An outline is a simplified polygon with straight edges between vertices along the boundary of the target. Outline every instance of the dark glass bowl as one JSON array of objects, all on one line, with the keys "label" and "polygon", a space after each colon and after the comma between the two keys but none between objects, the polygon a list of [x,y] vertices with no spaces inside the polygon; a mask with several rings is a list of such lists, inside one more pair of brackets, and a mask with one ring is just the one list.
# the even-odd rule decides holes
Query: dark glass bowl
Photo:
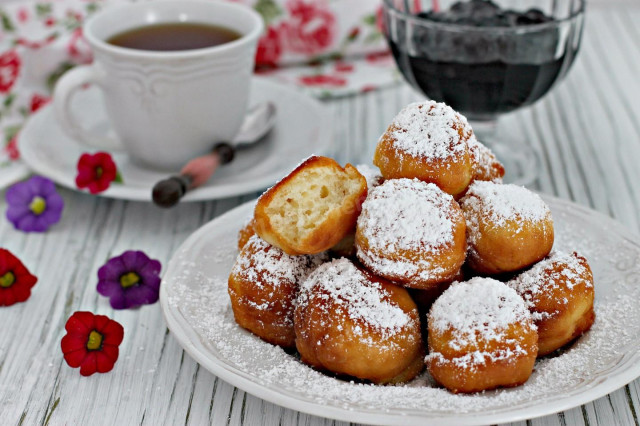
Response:
[{"label": "dark glass bowl", "polygon": [[455,1],[421,0],[383,0],[384,32],[399,68],[408,82],[431,99],[446,103],[474,121],[494,120],[500,115],[531,104],[541,98],[565,75],[572,64],[579,48],[583,25],[585,4],[584,0],[493,0],[500,8],[523,12],[533,8],[538,9],[553,20],[543,23],[524,26],[480,27],[436,21],[428,16],[434,5],[442,10],[448,10]]}]

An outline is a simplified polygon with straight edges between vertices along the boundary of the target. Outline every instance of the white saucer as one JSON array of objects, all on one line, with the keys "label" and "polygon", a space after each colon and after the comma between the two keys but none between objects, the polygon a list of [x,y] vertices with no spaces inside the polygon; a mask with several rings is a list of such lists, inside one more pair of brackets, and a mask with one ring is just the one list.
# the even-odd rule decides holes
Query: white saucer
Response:
[{"label": "white saucer", "polygon": [[[186,194],[182,201],[207,200],[239,195],[264,189],[283,177],[303,159],[312,154],[329,154],[331,142],[329,114],[321,103],[290,88],[258,78],[253,78],[250,104],[266,101],[272,101],[278,108],[276,126],[265,140],[252,147],[239,150],[233,162],[217,171],[207,184]],[[52,106],[44,107],[28,120],[20,135],[19,146],[23,160],[36,173],[49,178],[61,185],[77,190],[75,183],[77,161],[83,152],[92,152],[96,150],[85,146],[64,134],[56,122]],[[128,160],[127,154],[113,152],[113,157],[124,180],[123,184],[112,183],[109,189],[99,194],[106,197],[132,200],[151,201],[151,189],[156,182],[167,177],[172,173],[144,169]],[[99,88],[90,88],[76,95],[72,109],[85,127],[94,131],[105,133],[110,132]]]}]

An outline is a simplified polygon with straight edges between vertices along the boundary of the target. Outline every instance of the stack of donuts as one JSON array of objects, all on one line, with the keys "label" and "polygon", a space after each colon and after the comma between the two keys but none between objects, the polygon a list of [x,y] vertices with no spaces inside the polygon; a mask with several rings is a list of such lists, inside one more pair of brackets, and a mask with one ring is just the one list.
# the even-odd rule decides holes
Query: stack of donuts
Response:
[{"label": "stack of donuts", "polygon": [[236,323],[266,341],[298,354],[303,363],[334,376],[383,384],[403,383],[419,375],[425,367],[436,382],[453,392],[469,393],[521,384],[531,376],[536,358],[555,352],[589,329],[595,320],[593,277],[588,263],[582,255],[553,250],[554,232],[551,211],[539,196],[525,188],[501,183],[505,170],[490,150],[478,141],[466,119],[444,104],[429,101],[407,105],[394,119],[377,144],[372,166],[341,166],[329,157],[311,156],[258,199],[254,213],[238,237],[239,254],[229,276],[228,289]]}]

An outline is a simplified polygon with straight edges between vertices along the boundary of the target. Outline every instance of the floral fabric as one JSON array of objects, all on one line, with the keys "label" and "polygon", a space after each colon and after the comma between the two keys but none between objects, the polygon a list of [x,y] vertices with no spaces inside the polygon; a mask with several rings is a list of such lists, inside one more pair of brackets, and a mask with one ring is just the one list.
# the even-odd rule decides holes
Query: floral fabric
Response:
[{"label": "floral fabric", "polygon": [[[259,12],[265,20],[266,30],[259,42],[256,58],[257,73],[280,82],[297,86],[315,96],[326,97],[342,96],[366,91],[398,81],[399,77],[380,30],[381,0],[227,0],[243,3]],[[82,34],[82,22],[106,4],[125,2],[131,0],[59,0],[54,1],[17,1],[0,4],[0,175],[7,175],[19,162],[17,135],[26,118],[48,102],[57,79],[66,71],[76,65],[90,63],[93,56]]]}]

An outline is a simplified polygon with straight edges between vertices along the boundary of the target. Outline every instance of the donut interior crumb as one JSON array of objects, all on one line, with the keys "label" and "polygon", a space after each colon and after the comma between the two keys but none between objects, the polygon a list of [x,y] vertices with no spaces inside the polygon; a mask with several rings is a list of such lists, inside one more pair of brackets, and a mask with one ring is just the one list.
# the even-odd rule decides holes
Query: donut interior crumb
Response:
[{"label": "donut interior crumb", "polygon": [[[303,240],[311,233],[315,231],[318,225],[326,220],[330,213],[338,209],[342,208],[345,200],[352,200],[361,190],[361,182],[359,174],[349,174],[332,167],[315,167],[300,171],[278,191],[266,209],[266,213],[270,218],[272,226],[287,239],[297,242]],[[353,208],[347,204],[344,208]]]}]

